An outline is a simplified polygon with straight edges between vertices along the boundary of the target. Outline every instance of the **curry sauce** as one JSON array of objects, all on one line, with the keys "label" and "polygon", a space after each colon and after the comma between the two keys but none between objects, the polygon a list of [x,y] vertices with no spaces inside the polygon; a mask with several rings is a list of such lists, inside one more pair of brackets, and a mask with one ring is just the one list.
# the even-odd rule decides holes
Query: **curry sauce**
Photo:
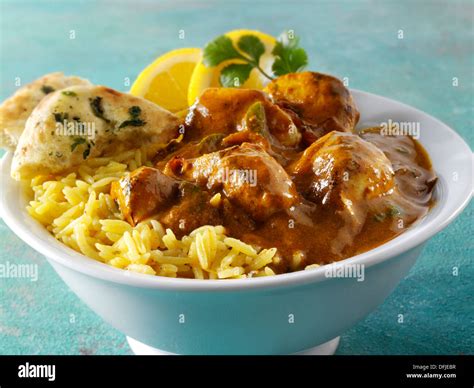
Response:
[{"label": "curry sauce", "polygon": [[180,237],[203,225],[224,225],[227,235],[261,248],[277,248],[278,256],[271,267],[277,273],[299,270],[310,264],[331,263],[371,249],[397,236],[428,212],[432,202],[432,192],[436,179],[428,155],[416,140],[408,136],[386,136],[377,128],[369,128],[357,133],[354,129],[360,115],[348,90],[336,78],[316,73],[307,72],[284,76],[272,81],[265,91],[219,88],[207,89],[190,109],[179,137],[158,149],[151,167],[142,167],[112,185],[111,193],[117,202],[124,218],[133,225],[148,218],[155,218]]}]

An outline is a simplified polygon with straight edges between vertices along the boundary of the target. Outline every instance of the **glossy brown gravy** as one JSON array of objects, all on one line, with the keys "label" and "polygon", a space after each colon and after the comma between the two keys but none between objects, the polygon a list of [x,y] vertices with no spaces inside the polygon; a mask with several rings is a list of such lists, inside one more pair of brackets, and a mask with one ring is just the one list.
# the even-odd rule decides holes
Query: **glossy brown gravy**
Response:
[{"label": "glossy brown gravy", "polygon": [[[224,225],[227,235],[262,248],[277,248],[278,259],[270,266],[277,273],[299,270],[310,264],[324,264],[341,260],[377,247],[400,234],[428,212],[432,203],[432,190],[436,181],[429,157],[421,145],[409,136],[383,136],[378,128],[368,128],[356,134],[351,129],[359,117],[355,107],[343,110],[348,124],[341,127],[342,117],[332,117],[321,123],[306,120],[302,113],[287,108],[302,105],[274,104],[258,91],[230,91],[212,90],[193,106],[187,118],[184,138],[172,141],[156,153],[153,168],[141,168],[112,187],[112,195],[118,202],[124,218],[133,224],[150,217],[157,219],[180,237],[203,225]],[[256,183],[228,180],[228,171],[254,172]],[[340,98],[341,104],[353,104],[349,94],[330,92],[328,99]],[[336,83],[334,79],[312,76],[311,81]],[[218,205],[210,205],[216,194],[221,198]]]},{"label": "glossy brown gravy", "polygon": [[[279,269],[283,272],[290,270],[298,270],[309,264],[331,263],[372,249],[394,238],[427,213],[432,203],[431,191],[436,180],[429,157],[423,148],[416,140],[406,137],[390,137],[382,136],[373,129],[361,134],[362,138],[378,146],[387,156],[394,166],[397,190],[390,194],[373,200],[373,208],[368,210],[362,228],[358,230],[350,230],[348,235],[341,235],[340,231],[344,228],[346,222],[337,209],[330,206],[315,206],[306,202],[295,206],[295,211],[278,214],[254,231],[248,231],[237,226],[229,230],[230,234],[249,243],[264,247],[276,246],[285,259]],[[299,219],[304,215],[312,220],[310,225]],[[298,258],[290,260],[295,254]]]},{"label": "glossy brown gravy", "polygon": [[[376,129],[372,128],[361,132],[360,137],[381,149],[390,161],[394,171],[395,187],[388,193],[382,196],[377,196],[364,203],[360,222],[353,225],[351,220],[346,217],[344,211],[331,203],[317,204],[301,196],[293,205],[276,212],[262,222],[255,221],[233,202],[225,199],[219,208],[215,208],[209,204],[210,199],[218,190],[200,190],[194,193],[195,187],[185,190],[181,200],[174,205],[156,213],[154,217],[174,231],[176,235],[181,236],[204,224],[224,225],[228,235],[262,248],[276,247],[281,259],[271,266],[278,273],[299,270],[310,264],[321,264],[334,262],[367,251],[384,243],[400,234],[414,222],[425,215],[432,204],[431,193],[436,179],[428,155],[417,141],[409,137],[389,137],[380,135]],[[164,159],[157,162],[156,167],[163,171],[173,158],[195,156],[192,150],[197,146],[196,142],[187,143],[183,142],[170,154],[160,156]],[[291,163],[285,168],[292,180]],[[300,152],[294,155],[295,160]]]}]

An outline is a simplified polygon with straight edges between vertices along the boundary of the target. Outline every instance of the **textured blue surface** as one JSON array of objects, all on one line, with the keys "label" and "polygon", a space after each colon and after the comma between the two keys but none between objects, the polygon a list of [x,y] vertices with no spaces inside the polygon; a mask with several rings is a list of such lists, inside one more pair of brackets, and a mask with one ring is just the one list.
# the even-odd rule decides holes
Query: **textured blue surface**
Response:
[{"label": "textured blue surface", "polygon": [[[350,87],[372,92],[402,101],[434,115],[458,131],[472,147],[474,120],[474,58],[473,2],[401,1],[265,2],[251,1],[229,2],[90,2],[1,1],[0,54],[0,96],[2,100],[15,91],[15,78],[19,76],[24,83],[51,71],[60,71],[85,77],[92,81],[125,91],[124,78],[133,80],[140,70],[159,54],[177,47],[200,47],[214,36],[235,28],[250,28],[276,34],[285,29],[293,29],[302,37],[302,44],[310,54],[310,69],[349,78]],[[416,265],[386,302],[366,319],[343,335],[338,354],[447,354],[474,353],[474,326],[473,207],[472,203],[453,224],[430,241]],[[38,282],[21,279],[0,279],[0,354],[130,354],[124,337],[89,310],[63,283],[43,258],[25,245],[0,220],[0,262],[34,263],[39,265]],[[185,40],[178,39],[180,29],[185,30]],[[76,39],[70,39],[70,30],[75,30]],[[459,269],[458,276],[453,276],[453,266]],[[453,86],[454,76],[459,80],[458,86]],[[403,30],[403,39],[398,39],[399,30]]]}]

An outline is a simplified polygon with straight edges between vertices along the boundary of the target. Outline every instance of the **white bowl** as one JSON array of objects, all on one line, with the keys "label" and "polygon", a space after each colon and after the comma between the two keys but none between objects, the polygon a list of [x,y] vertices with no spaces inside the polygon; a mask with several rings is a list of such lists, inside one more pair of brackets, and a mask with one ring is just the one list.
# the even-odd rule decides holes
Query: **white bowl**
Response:
[{"label": "white bowl", "polygon": [[451,129],[436,119],[416,109],[390,99],[359,91],[352,91],[361,115],[359,127],[388,120],[418,122],[422,125],[420,140],[431,156],[434,168],[439,178],[435,191],[437,203],[427,216],[398,237],[370,251],[342,261],[343,264],[364,266],[365,278],[363,282],[352,278],[329,278],[324,267],[271,277],[235,280],[212,280],[176,279],[137,274],[117,269],[85,257],[59,242],[25,211],[27,201],[20,184],[10,178],[11,154],[6,154],[2,160],[0,170],[2,180],[0,204],[1,215],[13,232],[34,249],[43,254],[68,286],[95,312],[117,329],[143,344],[169,352],[183,354],[285,354],[298,352],[324,343],[338,336],[374,310],[393,290],[414,263],[426,241],[444,228],[459,215],[472,196],[472,154],[468,145]]}]

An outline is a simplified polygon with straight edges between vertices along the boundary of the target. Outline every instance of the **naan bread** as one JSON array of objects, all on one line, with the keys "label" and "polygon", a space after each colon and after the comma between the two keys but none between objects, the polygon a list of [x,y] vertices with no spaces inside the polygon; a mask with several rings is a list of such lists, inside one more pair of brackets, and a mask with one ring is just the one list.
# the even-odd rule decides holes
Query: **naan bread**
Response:
[{"label": "naan bread", "polygon": [[74,86],[47,95],[33,111],[28,120],[13,157],[11,175],[17,180],[31,177],[38,174],[58,173],[80,164],[90,157],[112,156],[116,153],[150,144],[165,143],[177,135],[181,120],[171,113],[146,100],[102,86]]},{"label": "naan bread", "polygon": [[51,92],[75,85],[92,85],[88,80],[73,76],[66,76],[62,73],[59,72],[46,75],[21,88],[12,96],[3,102],[0,106],[0,147],[15,150],[17,144],[21,134],[24,129],[26,121],[33,110],[44,97]]}]

